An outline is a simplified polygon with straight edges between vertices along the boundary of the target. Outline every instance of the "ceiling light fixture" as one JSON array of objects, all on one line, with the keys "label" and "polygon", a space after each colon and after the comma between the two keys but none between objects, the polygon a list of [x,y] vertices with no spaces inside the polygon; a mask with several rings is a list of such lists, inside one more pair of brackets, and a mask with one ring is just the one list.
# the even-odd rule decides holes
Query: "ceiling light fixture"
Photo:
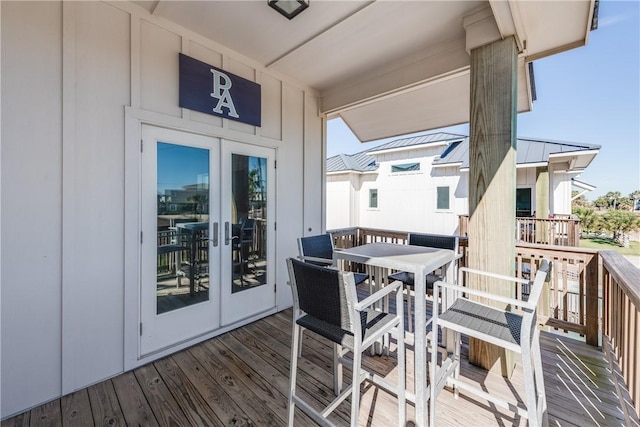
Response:
[{"label": "ceiling light fixture", "polygon": [[299,14],[309,6],[309,0],[268,0],[268,5],[290,20]]}]

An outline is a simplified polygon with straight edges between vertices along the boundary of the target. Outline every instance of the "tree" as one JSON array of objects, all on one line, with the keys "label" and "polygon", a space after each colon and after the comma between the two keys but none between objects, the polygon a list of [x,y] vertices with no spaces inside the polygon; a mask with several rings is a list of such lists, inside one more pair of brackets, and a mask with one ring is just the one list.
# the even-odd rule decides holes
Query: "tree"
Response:
[{"label": "tree", "polygon": [[618,200],[617,209],[620,210],[631,211],[633,207],[633,200],[627,197],[622,197]]},{"label": "tree", "polygon": [[629,239],[628,232],[640,229],[640,217],[639,217],[631,212],[609,209],[606,213],[602,215],[602,228],[612,233],[612,238],[622,246],[627,248],[629,245]]},{"label": "tree", "polygon": [[597,208],[602,209],[606,209],[609,205],[609,198],[605,196],[601,196],[596,199],[595,199],[593,203]]},{"label": "tree", "polygon": [[621,193],[618,191],[611,191],[607,193],[604,196],[610,200],[609,207],[611,207],[612,206],[614,210],[617,209],[618,200],[622,197]]},{"label": "tree", "polygon": [[577,207],[573,209],[573,213],[577,216],[580,221],[580,226],[581,232],[590,233],[596,231],[599,227],[600,216],[596,213],[594,209],[587,207]]}]

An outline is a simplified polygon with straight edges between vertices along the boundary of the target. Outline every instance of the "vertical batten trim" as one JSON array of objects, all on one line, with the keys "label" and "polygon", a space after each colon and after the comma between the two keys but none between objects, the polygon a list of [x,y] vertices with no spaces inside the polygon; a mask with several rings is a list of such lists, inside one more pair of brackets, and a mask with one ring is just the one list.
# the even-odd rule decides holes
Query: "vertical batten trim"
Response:
[{"label": "vertical batten trim", "polygon": [[140,40],[141,34],[141,28],[140,19],[137,15],[130,14],[130,50],[130,64],[131,68],[130,75],[130,106],[136,109],[139,109],[141,104],[141,67],[140,60],[141,44]]},{"label": "vertical batten trim", "polygon": [[62,9],[62,148],[62,230],[61,249],[62,253],[61,288],[61,332],[62,336],[61,357],[61,395],[72,392],[76,387],[75,369],[74,326],[79,324],[74,315],[75,300],[74,295],[74,288],[76,284],[75,269],[75,247],[74,243],[75,203],[74,185],[76,176],[75,161],[76,150],[75,125],[75,101],[76,95],[75,91],[76,29],[76,2],[62,2]]},{"label": "vertical batten trim", "polygon": [[[186,55],[190,55],[190,44],[191,40],[186,36],[182,34],[178,34],[181,38],[181,53],[185,54]],[[181,118],[186,120],[190,120],[190,112],[187,108],[181,107]],[[176,56],[176,61],[178,61],[178,59]]]},{"label": "vertical batten trim", "polygon": [[125,146],[124,155],[124,173],[125,177],[124,198],[124,303],[123,346],[124,350],[123,359],[124,370],[127,371],[137,366],[139,354],[139,342],[138,325],[140,321],[140,255],[141,246],[138,239],[140,231],[140,177],[141,173],[140,160],[141,153],[137,142],[142,138],[140,121],[135,115],[136,110],[125,106],[124,111]]}]

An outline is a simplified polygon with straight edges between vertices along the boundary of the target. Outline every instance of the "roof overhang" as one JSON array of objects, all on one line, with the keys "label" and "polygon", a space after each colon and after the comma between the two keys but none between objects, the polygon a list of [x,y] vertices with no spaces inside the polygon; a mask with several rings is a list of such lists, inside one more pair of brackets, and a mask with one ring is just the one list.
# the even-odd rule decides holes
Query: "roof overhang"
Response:
[{"label": "roof overhang", "polygon": [[[320,112],[329,118],[342,117],[360,140],[368,141],[469,122],[470,51],[479,46],[514,35],[520,52],[518,62],[518,112],[530,111],[533,106],[528,62],[586,44],[593,17],[595,0],[539,1],[490,0],[448,1],[379,1],[362,0],[340,1],[313,0],[305,11],[290,21],[276,13],[264,0],[228,1],[161,1],[132,1],[152,14],[169,20],[210,40],[219,52],[238,54],[246,59],[245,63],[255,65],[257,81],[263,69],[277,76],[288,76],[288,84],[300,84],[310,88],[321,98]],[[190,51],[188,45],[186,53],[198,58],[198,49]]]},{"label": "roof overhang", "polygon": [[599,150],[581,150],[583,151],[555,153],[549,155],[549,165],[553,164],[556,169],[560,169],[568,171],[580,171],[587,168],[599,152]]}]

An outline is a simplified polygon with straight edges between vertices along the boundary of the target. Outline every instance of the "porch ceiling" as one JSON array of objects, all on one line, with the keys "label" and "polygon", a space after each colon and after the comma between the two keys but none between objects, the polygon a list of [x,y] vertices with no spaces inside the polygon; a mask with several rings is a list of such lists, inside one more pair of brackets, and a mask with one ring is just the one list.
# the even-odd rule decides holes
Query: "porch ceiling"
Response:
[{"label": "porch ceiling", "polygon": [[487,1],[365,1],[361,0],[341,1],[311,0],[309,8],[291,21],[281,16],[268,6],[266,0],[228,1],[133,1],[155,15],[168,19],[251,59],[265,67],[287,75],[317,90],[322,99],[321,111],[331,118],[341,116],[362,141],[370,140],[467,122],[469,107],[469,49],[502,37],[515,35],[522,53],[519,65],[518,111],[528,111],[532,107],[527,62],[586,43],[595,0],[542,2],[493,0]]}]

